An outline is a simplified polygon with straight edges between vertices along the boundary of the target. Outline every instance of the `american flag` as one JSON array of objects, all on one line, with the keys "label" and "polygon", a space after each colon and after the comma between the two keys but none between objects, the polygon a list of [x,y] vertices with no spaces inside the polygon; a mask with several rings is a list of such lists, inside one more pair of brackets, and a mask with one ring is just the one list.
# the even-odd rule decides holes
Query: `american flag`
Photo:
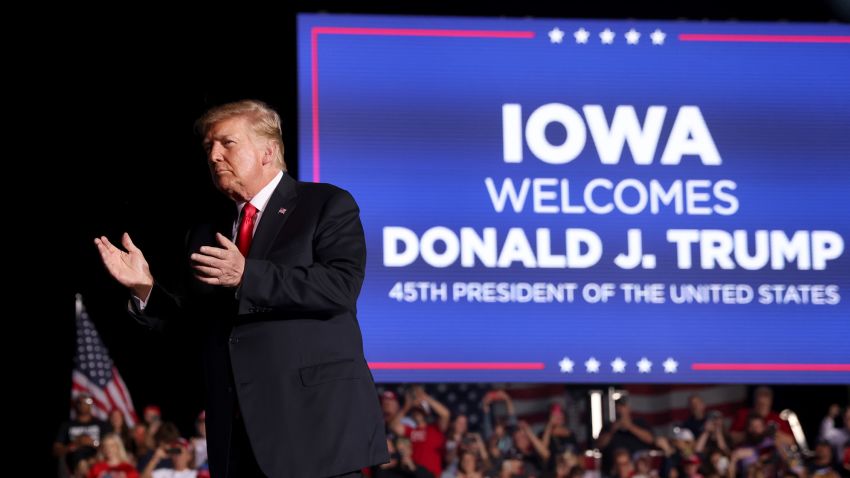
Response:
[{"label": "american flag", "polygon": [[671,429],[687,419],[690,414],[688,400],[691,395],[699,395],[705,403],[707,411],[720,411],[726,419],[727,425],[739,408],[746,407],[747,389],[745,385],[727,385],[723,384],[713,385],[689,384],[657,385],[645,385],[633,384],[622,387],[628,396],[630,407],[634,415],[647,421],[653,428],[656,434],[668,435]]},{"label": "american flag", "polygon": [[107,420],[109,412],[114,409],[119,409],[123,413],[125,421],[129,427],[134,427],[138,420],[129,392],[98,333],[85,310],[81,295],[77,294],[76,299],[76,352],[72,374],[71,409],[72,417],[74,413],[73,403],[78,395],[87,394],[93,398],[92,414],[99,419]]},{"label": "american flag", "polygon": [[[590,435],[588,387],[576,387],[564,384],[528,383],[504,384],[476,383],[442,383],[424,385],[425,391],[446,406],[454,415],[460,413],[467,414],[470,429],[480,432],[483,415],[481,400],[488,391],[503,387],[513,401],[517,418],[528,422],[540,434],[548,419],[550,408],[554,402],[560,404],[566,415],[567,423],[583,446],[593,446]],[[690,384],[668,385],[647,384],[643,385],[633,384],[609,389],[625,393],[629,398],[629,402],[634,415],[646,420],[657,434],[665,436],[689,416],[688,398],[692,393],[701,396],[705,402],[707,409],[720,411],[728,419],[734,416],[737,409],[746,405],[747,389],[742,385],[702,385]],[[388,390],[395,392],[403,404],[404,392],[408,385],[400,384],[379,384],[378,393]],[[504,405],[493,405],[493,413],[497,415],[505,413]],[[603,389],[608,388],[600,386],[593,389]]]},{"label": "american flag", "polygon": [[[483,420],[482,399],[487,392],[502,387],[512,399],[518,420],[526,420],[534,429],[542,428],[548,419],[550,406],[554,403],[558,403],[566,410],[569,423],[578,424],[582,421],[584,410],[584,403],[576,403],[564,384],[537,384],[531,383],[509,384],[471,383],[440,383],[436,384],[424,384],[424,391],[448,408],[453,414],[464,414],[468,417],[469,429],[480,432]],[[394,391],[403,405],[404,393],[408,385],[396,384],[382,384],[377,386],[379,394],[386,390]],[[492,405],[492,414],[503,415],[506,411],[502,403]]]}]

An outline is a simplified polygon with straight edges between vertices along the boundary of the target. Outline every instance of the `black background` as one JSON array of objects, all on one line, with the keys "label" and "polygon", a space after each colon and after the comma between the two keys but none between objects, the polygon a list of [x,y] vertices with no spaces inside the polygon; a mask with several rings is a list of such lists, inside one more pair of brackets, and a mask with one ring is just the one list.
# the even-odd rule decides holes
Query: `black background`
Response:
[{"label": "black background", "polygon": [[[442,15],[577,18],[725,20],[848,22],[850,11],[847,0],[811,0],[781,4],[765,1],[758,10],[739,1],[637,2],[550,2],[526,0],[499,5],[470,2],[295,2],[272,10],[265,8],[208,6],[190,19],[179,18],[172,12],[105,12],[107,20],[65,23],[56,38],[56,55],[44,69],[58,87],[44,96],[50,104],[46,110],[53,134],[40,136],[45,146],[52,135],[59,143],[42,151],[65,166],[53,173],[68,195],[48,198],[48,211],[60,211],[68,226],[48,222],[43,265],[28,271],[42,286],[33,300],[40,317],[24,319],[38,329],[34,362],[39,365],[25,371],[36,383],[35,393],[39,411],[30,446],[45,469],[35,475],[49,476],[55,469],[47,458],[58,424],[67,418],[74,339],[74,293],[82,293],[87,309],[132,393],[137,410],[152,402],[161,405],[165,419],[177,422],[184,434],[191,434],[193,419],[203,407],[198,355],[189,330],[169,337],[146,332],[126,314],[127,293],[109,279],[97,256],[92,238],[105,234],[115,242],[127,230],[144,251],[156,276],[169,276],[181,252],[182,235],[194,212],[224,200],[213,189],[192,123],[209,106],[236,99],[258,98],[280,111],[284,125],[285,156],[291,173],[297,177],[296,13],[303,12],[428,14]],[[817,423],[831,402],[848,403],[848,386],[775,386],[777,408],[791,407],[801,413],[810,443],[815,437]]]}]

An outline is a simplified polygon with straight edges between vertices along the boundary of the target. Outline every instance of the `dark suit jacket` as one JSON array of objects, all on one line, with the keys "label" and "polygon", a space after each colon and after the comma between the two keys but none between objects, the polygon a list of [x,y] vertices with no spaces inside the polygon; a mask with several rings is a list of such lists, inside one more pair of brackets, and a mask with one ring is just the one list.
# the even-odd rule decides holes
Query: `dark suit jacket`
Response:
[{"label": "dark suit jacket", "polygon": [[[184,294],[173,294],[156,284],[143,313],[134,315],[144,324],[158,329],[171,320],[197,319],[205,333],[204,357],[208,404],[206,417],[211,475],[226,476],[235,395],[258,463],[268,477],[311,478],[331,476],[389,461],[382,417],[372,376],[363,356],[361,332],[356,318],[356,301],[363,281],[366,255],[364,235],[356,203],[349,193],[332,185],[297,182],[285,173],[262,215],[247,258],[241,286],[237,289],[209,286],[190,278]],[[215,245],[214,232],[231,237],[233,212],[215,223],[195,228],[187,238],[189,254],[204,245]]]}]

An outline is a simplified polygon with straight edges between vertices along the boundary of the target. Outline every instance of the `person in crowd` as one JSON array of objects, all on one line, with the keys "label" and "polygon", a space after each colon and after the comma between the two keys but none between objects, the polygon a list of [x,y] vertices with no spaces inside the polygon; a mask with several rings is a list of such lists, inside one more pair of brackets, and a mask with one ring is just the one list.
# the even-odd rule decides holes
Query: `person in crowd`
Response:
[{"label": "person in crowd", "polygon": [[541,476],[538,470],[524,462],[521,455],[518,454],[514,451],[508,451],[500,465],[498,478],[536,478]]},{"label": "person in crowd", "polygon": [[730,452],[727,439],[724,433],[723,421],[722,416],[719,412],[711,411],[708,415],[702,427],[702,431],[697,435],[698,437],[695,446],[695,451],[703,456],[707,456],[715,450],[719,450],[726,454]]},{"label": "person in crowd", "polygon": [[[176,425],[172,422],[166,421],[157,427],[157,432],[152,436],[151,450],[146,454],[138,458],[137,465],[137,469],[141,471],[146,469],[147,465],[152,461],[157,451],[165,447],[169,444],[177,442],[180,437],[180,432]],[[166,455],[159,458],[156,462],[155,467],[167,468],[173,466],[170,455]]]},{"label": "person in crowd", "polygon": [[[185,438],[178,438],[170,443],[164,443],[157,447],[151,459],[147,464],[141,474],[141,478],[197,478],[197,472],[192,466],[192,448],[190,443]],[[160,466],[167,458],[171,465],[165,466]]]},{"label": "person in crowd", "polygon": [[830,443],[825,441],[821,441],[816,444],[813,456],[807,461],[806,466],[809,476],[815,477],[824,475],[830,472],[839,473],[841,470],[834,457],[833,449]]},{"label": "person in crowd", "polygon": [[106,435],[101,442],[100,451],[101,459],[93,464],[88,473],[88,478],[138,478],[139,474],[132,462],[130,457],[125,449],[123,440],[118,433],[113,432]]},{"label": "person in crowd", "polygon": [[[845,408],[843,415],[841,413],[841,408],[837,403],[830,406],[827,414],[822,421],[819,432],[819,440],[829,442],[833,447],[835,456],[843,456],[845,447],[850,444],[850,406]],[[842,416],[842,427],[837,427],[835,421],[840,416]]]},{"label": "person in crowd", "polygon": [[[514,446],[510,431],[517,427],[517,421],[513,401],[504,389],[497,389],[486,393],[482,399],[483,420],[482,425],[483,434],[488,439],[488,451],[492,460],[501,460]],[[494,409],[497,404],[502,404],[503,414],[498,415]]]},{"label": "person in crowd", "polygon": [[716,449],[707,454],[708,458],[703,467],[704,472],[704,476],[718,478],[727,476],[727,474],[729,463],[729,456],[727,452],[724,452],[718,449]]},{"label": "person in crowd", "polygon": [[154,446],[153,437],[148,435],[148,426],[143,422],[138,422],[131,432],[132,445],[128,448],[128,452],[131,451],[136,460],[151,453]]},{"label": "person in crowd", "polygon": [[680,427],[689,429],[695,437],[699,437],[702,432],[705,424],[708,418],[707,414],[706,405],[702,397],[696,394],[693,394],[688,397],[688,406],[690,414],[686,420],[681,423]]},{"label": "person in crowd", "polygon": [[[395,423],[399,423],[404,426],[414,427],[416,422],[404,415],[410,410],[403,410],[396,393],[391,390],[384,390],[379,396],[380,403],[385,425],[385,432],[390,435],[394,433],[393,427]],[[387,436],[390,438],[394,438],[394,436]]]},{"label": "person in crowd", "polygon": [[776,426],[774,422],[767,426],[763,417],[754,411],[748,418],[744,437],[736,448],[731,452],[728,476],[733,477],[740,475],[746,476],[750,473],[763,473],[767,470],[773,469],[777,459]]},{"label": "person in crowd", "polygon": [[88,446],[79,448],[74,452],[66,455],[65,465],[67,467],[65,471],[61,471],[59,476],[63,477],[80,478],[88,478],[91,468],[97,460],[97,450],[93,447]]},{"label": "person in crowd", "polygon": [[387,446],[390,453],[390,461],[377,467],[373,467],[373,478],[434,478],[434,475],[424,466],[415,461],[413,455],[413,448],[410,439],[403,436],[398,436],[394,439],[387,439]]},{"label": "person in crowd", "polygon": [[625,397],[621,397],[615,403],[616,420],[603,427],[596,441],[596,447],[602,450],[603,455],[602,465],[604,470],[610,469],[613,464],[613,451],[622,448],[627,449],[630,455],[639,451],[649,449],[654,445],[655,438],[647,422],[639,418],[633,418],[630,405]]},{"label": "person in crowd", "polygon": [[459,468],[457,474],[457,478],[485,478],[484,474],[488,469],[487,464],[482,460],[480,456],[473,451],[469,450],[464,450],[460,452],[459,463]]},{"label": "person in crowd", "polygon": [[684,459],[681,466],[682,470],[681,475],[680,473],[681,478],[702,478],[700,471],[701,460],[699,456],[695,454],[692,454]]},{"label": "person in crowd", "polygon": [[462,470],[461,456],[468,454],[474,457],[475,468],[478,472],[485,473],[491,469],[492,465],[489,454],[487,451],[487,446],[482,437],[479,433],[466,432],[455,448],[455,462],[446,461],[443,473],[443,478],[452,478],[458,475]]},{"label": "person in crowd", "polygon": [[[549,417],[541,440],[543,445],[549,452],[550,456],[558,456],[568,451],[575,451],[578,447],[578,443],[575,435],[566,423],[566,416],[562,407],[559,403],[553,403],[550,407]],[[547,471],[553,471],[556,464],[555,460],[548,460]]]},{"label": "person in crowd", "polygon": [[[423,387],[415,386],[408,390],[402,411],[406,413],[409,409],[411,417],[417,424],[413,427],[402,425],[399,415],[392,427],[397,436],[409,438],[412,445],[412,455],[415,462],[423,466],[436,477],[441,476],[445,451],[445,432],[447,431],[450,418],[450,412],[444,405],[426,393]],[[429,422],[430,410],[436,413],[436,419]]]},{"label": "person in crowd", "polygon": [[60,475],[67,476],[69,471],[66,465],[70,462],[78,463],[95,455],[101,440],[110,430],[109,425],[105,422],[95,417],[92,412],[93,398],[87,394],[79,394],[74,400],[75,417],[61,424],[56,436],[53,446],[53,455],[58,459],[60,470]]},{"label": "person in crowd", "polygon": [[653,466],[652,456],[647,452],[641,452],[633,459],[635,468],[633,478],[659,478],[660,474]]},{"label": "person in crowd", "polygon": [[730,434],[733,446],[737,446],[745,440],[747,436],[747,432],[748,422],[750,415],[755,414],[762,418],[765,425],[773,423],[777,431],[776,438],[780,443],[789,444],[793,444],[793,438],[790,426],[787,421],[781,418],[773,409],[773,390],[765,386],[761,386],[755,389],[753,397],[753,407],[740,409],[737,413],[730,428]]},{"label": "person in crowd", "polygon": [[145,407],[142,414],[145,433],[143,452],[137,452],[136,456],[141,459],[144,457],[145,461],[152,456],[153,452],[157,446],[156,436],[163,422],[161,416],[161,408],[157,405],[150,404]]},{"label": "person in crowd", "polygon": [[661,449],[664,454],[664,459],[661,465],[660,476],[664,478],[672,478],[680,477],[683,470],[683,465],[687,459],[695,454],[695,439],[693,434],[690,429],[681,427],[675,427],[669,441],[664,437],[658,437],[656,440],[656,446]]},{"label": "person in crowd", "polygon": [[488,447],[480,433],[475,432],[473,433],[468,433],[467,436],[462,445],[463,451],[469,452],[476,456],[476,460],[482,470],[489,471],[494,466],[487,450]]},{"label": "person in crowd", "polygon": [[579,463],[577,455],[571,451],[567,451],[553,457],[554,468],[542,474],[542,478],[571,478],[574,472],[576,474],[575,478],[583,478],[585,472],[583,468]]},{"label": "person in crowd", "polygon": [[456,414],[452,420],[446,438],[446,444],[445,448],[446,452],[444,460],[447,469],[453,468],[457,469],[459,464],[459,458],[461,447],[469,432],[468,423],[468,417],[464,414]]},{"label": "person in crowd", "polygon": [[195,462],[198,468],[207,467],[207,451],[206,428],[206,412],[202,410],[196,420],[195,426],[196,428],[196,436],[191,438],[191,442],[194,454]]},{"label": "person in crowd", "polygon": [[514,446],[512,455],[519,458],[523,464],[523,469],[538,476],[545,470],[548,461],[551,455],[549,451],[543,444],[526,421],[520,420],[512,435]]},{"label": "person in crowd", "polygon": [[487,441],[488,445],[488,452],[491,458],[495,462],[500,462],[514,447],[512,435],[509,431],[515,429],[517,425],[509,426],[505,417],[500,417],[492,429],[492,433]]},{"label": "person in crowd", "polygon": [[123,412],[119,409],[113,407],[108,416],[108,420],[112,433],[116,433],[121,439],[126,452],[132,454],[134,448],[134,442],[132,436],[132,431],[126,422]]},{"label": "person in crowd", "polygon": [[143,411],[143,420],[149,427],[154,424],[159,424],[161,421],[161,410],[158,405],[150,404],[145,407]]},{"label": "person in crowd", "polygon": [[612,456],[613,467],[611,470],[611,477],[616,478],[631,478],[635,475],[636,470],[631,458],[631,454],[627,448],[618,448],[613,451]]}]

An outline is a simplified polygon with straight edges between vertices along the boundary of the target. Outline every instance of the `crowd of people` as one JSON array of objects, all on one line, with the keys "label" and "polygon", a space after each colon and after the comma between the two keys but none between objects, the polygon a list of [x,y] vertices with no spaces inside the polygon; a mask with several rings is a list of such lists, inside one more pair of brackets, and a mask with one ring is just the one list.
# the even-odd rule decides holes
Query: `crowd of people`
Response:
[{"label": "crowd of people", "polygon": [[190,439],[184,438],[174,422],[162,421],[159,407],[152,405],[145,407],[142,421],[131,428],[125,420],[124,414],[118,408],[110,412],[108,421],[99,420],[92,413],[93,397],[82,394],[76,397],[74,404],[74,418],[62,424],[58,432],[53,448],[54,455],[58,460],[58,476],[80,478],[199,478],[210,477],[207,462],[205,412],[201,412],[196,420],[195,435]]},{"label": "crowd of people", "polygon": [[[850,478],[850,407],[831,406],[823,418],[814,448],[806,451],[797,442],[788,423],[773,408],[773,393],[767,386],[755,390],[752,406],[742,408],[730,417],[709,408],[698,394],[689,398],[690,417],[678,424],[668,436],[656,433],[645,421],[634,415],[626,397],[615,402],[615,419],[604,426],[595,439],[577,436],[560,404],[553,403],[544,426],[535,427],[517,418],[510,394],[504,389],[491,389],[482,399],[483,422],[473,430],[466,414],[454,413],[419,386],[411,386],[402,397],[387,389],[379,395],[387,432],[390,462],[363,472],[374,478],[685,478]],[[206,464],[205,418],[203,411],[197,419],[194,437],[184,438],[173,423],[161,420],[160,410],[154,406],[145,407],[142,421],[131,429],[127,426],[120,411],[113,411],[105,423],[93,417],[91,396],[77,397],[75,418],[61,426],[53,450],[60,463],[60,476],[95,478],[192,478],[210,476]]]}]

